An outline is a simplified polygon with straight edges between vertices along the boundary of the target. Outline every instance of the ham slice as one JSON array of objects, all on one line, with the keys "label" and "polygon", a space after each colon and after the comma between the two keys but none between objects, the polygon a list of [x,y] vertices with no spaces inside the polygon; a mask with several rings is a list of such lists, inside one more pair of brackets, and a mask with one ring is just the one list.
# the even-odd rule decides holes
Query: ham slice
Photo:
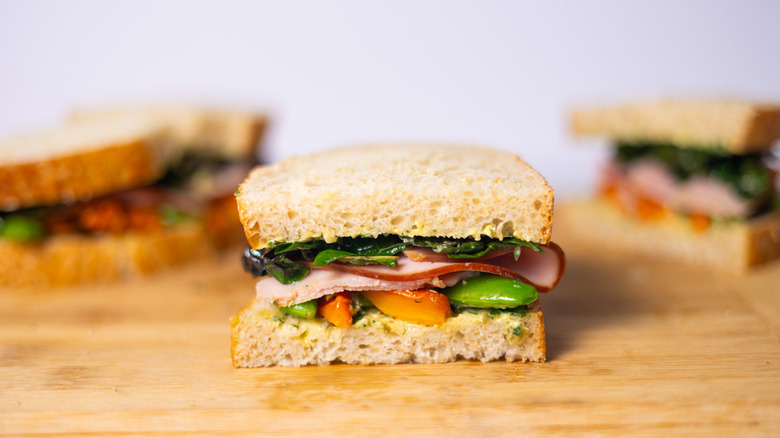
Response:
[{"label": "ham slice", "polygon": [[617,198],[624,207],[631,211],[638,197],[646,198],[673,210],[685,213],[698,213],[713,217],[735,218],[746,217],[755,211],[759,203],[741,198],[732,188],[722,181],[703,175],[695,175],[684,181],[680,181],[661,163],[653,159],[640,159],[628,166],[622,166],[614,162],[606,167],[602,178],[605,184],[617,188]]},{"label": "ham slice", "polygon": [[478,259],[450,259],[457,261],[443,262],[416,262],[407,257],[401,257],[395,269],[382,265],[375,265],[357,266],[337,263],[316,267],[315,269],[337,270],[363,276],[389,281],[399,281],[423,279],[454,272],[466,271],[481,272],[504,276],[528,283],[535,287],[539,292],[546,292],[555,287],[560,280],[565,266],[565,256],[558,245],[551,243],[543,246],[544,253],[538,253],[529,248],[523,248],[520,258],[515,262],[513,254],[506,254],[495,257],[486,256]]},{"label": "ham slice", "polygon": [[465,273],[458,273],[406,281],[386,281],[335,270],[313,269],[303,280],[286,285],[269,276],[261,277],[256,286],[257,298],[276,302],[279,306],[286,306],[311,300],[327,295],[344,291],[357,291],[374,290],[379,291],[402,290],[416,290],[427,286],[440,287],[452,286],[469,274]]},{"label": "ham slice", "polygon": [[[287,285],[282,284],[272,277],[262,277],[257,284],[257,295],[259,299],[272,300],[283,306],[307,301],[326,295],[343,291],[378,290],[416,290],[427,286],[444,287],[453,285],[462,279],[481,272],[504,276],[531,284],[541,292],[549,291],[558,284],[565,268],[565,256],[558,245],[551,243],[543,246],[544,253],[538,253],[529,248],[523,248],[520,257],[516,260],[511,252],[500,250],[478,259],[466,261],[415,261],[405,255],[400,257],[396,269],[381,265],[371,265],[361,266],[337,263],[312,268],[309,274],[301,281]],[[423,251],[411,254],[418,260],[425,256]]]}]

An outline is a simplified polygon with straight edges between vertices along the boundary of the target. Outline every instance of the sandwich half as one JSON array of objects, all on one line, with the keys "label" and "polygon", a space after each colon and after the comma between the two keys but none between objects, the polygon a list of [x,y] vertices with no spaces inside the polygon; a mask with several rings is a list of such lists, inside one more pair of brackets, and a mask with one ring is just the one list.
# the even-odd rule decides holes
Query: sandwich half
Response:
[{"label": "sandwich half", "polygon": [[[235,124],[245,128],[232,130],[253,133],[244,137],[241,147],[225,130],[225,142],[212,134],[206,142],[180,135],[181,123],[171,116],[163,116],[112,115],[78,119],[62,126],[0,141],[0,286],[70,285],[96,281],[116,280],[217,253],[224,247],[244,241],[243,233],[239,224],[232,192],[256,163],[256,147],[266,119],[261,115],[237,117]],[[202,117],[202,123],[209,125],[207,115]],[[221,148],[228,141],[232,147]]]},{"label": "sandwich half", "polygon": [[780,106],[737,101],[711,100],[667,100],[573,111],[572,119],[573,132],[580,136],[602,136],[612,141],[613,153],[602,172],[597,195],[594,199],[564,204],[558,213],[559,229],[579,241],[603,248],[609,247],[642,255],[675,260],[726,271],[739,272],[780,256],[780,215],[771,148],[780,135]]},{"label": "sandwich half", "polygon": [[515,155],[483,148],[406,144],[348,148],[290,159],[254,170],[237,191],[239,214],[250,246],[243,253],[244,268],[257,277],[256,296],[250,304],[231,318],[233,365],[239,367],[322,365],[333,363],[364,364],[435,363],[463,360],[545,361],[544,323],[537,293],[552,290],[561,279],[565,263],[563,252],[550,239],[554,193],[543,177]]}]

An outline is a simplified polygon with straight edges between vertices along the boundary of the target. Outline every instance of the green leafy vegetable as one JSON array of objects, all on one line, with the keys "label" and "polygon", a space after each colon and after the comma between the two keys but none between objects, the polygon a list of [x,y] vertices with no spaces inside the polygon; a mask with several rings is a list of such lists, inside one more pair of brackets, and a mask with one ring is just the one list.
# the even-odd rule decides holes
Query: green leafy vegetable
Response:
[{"label": "green leafy vegetable", "polygon": [[339,262],[357,265],[382,264],[390,267],[395,268],[397,264],[398,256],[360,256],[349,252],[329,249],[320,252],[314,259],[313,266],[321,266],[329,264],[333,262]]},{"label": "green leafy vegetable", "polygon": [[309,269],[306,265],[294,261],[283,255],[278,255],[266,261],[265,267],[265,271],[283,284],[290,284],[301,280],[309,273]]},{"label": "green leafy vegetable", "polygon": [[532,249],[537,252],[541,253],[542,249],[539,244],[515,238],[504,238],[503,240],[491,239],[473,240],[445,238],[439,237],[402,237],[403,240],[409,243],[413,246],[431,248],[434,252],[446,254],[451,258],[478,258],[483,256],[488,252],[495,249],[510,247],[515,247],[514,255],[516,259],[519,257],[522,247],[527,247]]},{"label": "green leafy vegetable", "polygon": [[320,249],[325,248],[327,244],[322,240],[313,240],[306,242],[302,242],[282,243],[272,244],[271,247],[274,251],[275,254],[280,254],[292,251],[299,250],[303,250]]},{"label": "green leafy vegetable", "polygon": [[203,148],[193,147],[183,152],[168,168],[165,175],[154,185],[161,186],[179,188],[184,187],[196,173],[214,173],[220,168],[230,163],[230,159],[216,152],[205,151]]},{"label": "green leafy vegetable", "polygon": [[623,142],[617,144],[615,159],[621,163],[628,164],[643,158],[652,158],[661,163],[680,180],[686,180],[695,175],[701,175],[713,177],[729,185],[737,194],[746,199],[755,199],[772,190],[772,174],[765,163],[763,154],[755,154],[739,155],[731,154],[722,149],[680,148],[670,144],[640,142],[630,143]]},{"label": "green leafy vegetable", "polygon": [[351,253],[361,256],[392,256],[410,247],[410,245],[403,241],[397,236],[387,235],[383,235],[375,238],[371,237],[345,238],[339,238],[333,249]]}]

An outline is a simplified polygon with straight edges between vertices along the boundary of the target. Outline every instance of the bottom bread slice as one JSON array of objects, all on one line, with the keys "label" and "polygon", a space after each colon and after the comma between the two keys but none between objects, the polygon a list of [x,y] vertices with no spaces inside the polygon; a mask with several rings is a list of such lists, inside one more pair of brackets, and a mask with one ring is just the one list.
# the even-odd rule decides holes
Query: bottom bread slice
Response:
[{"label": "bottom bread slice", "polygon": [[556,233],[570,244],[585,244],[597,250],[614,249],[628,253],[684,262],[695,265],[734,272],[742,272],[755,265],[780,257],[780,211],[774,211],[746,221],[713,222],[706,230],[696,231],[687,217],[668,212],[661,218],[650,221],[641,221],[625,215],[621,210],[606,201],[595,199],[565,203],[556,208]]},{"label": "bottom bread slice", "polygon": [[233,365],[239,367],[325,365],[333,363],[362,364],[436,363],[452,362],[459,359],[489,361],[504,358],[508,361],[544,362],[546,353],[543,315],[538,303],[523,311],[503,311],[487,309],[467,309],[448,318],[445,323],[437,326],[428,326],[407,322],[390,317],[373,308],[354,319],[353,325],[347,328],[337,328],[320,318],[305,320],[283,313],[272,304],[255,299],[231,319],[231,349]]},{"label": "bottom bread slice", "polygon": [[223,243],[216,244],[203,223],[179,225],[155,232],[131,232],[120,235],[82,235],[76,234],[52,236],[42,242],[30,243],[20,243],[0,241],[0,286],[20,287],[43,286],[65,286],[96,282],[110,282],[145,274],[189,261],[218,255]]}]

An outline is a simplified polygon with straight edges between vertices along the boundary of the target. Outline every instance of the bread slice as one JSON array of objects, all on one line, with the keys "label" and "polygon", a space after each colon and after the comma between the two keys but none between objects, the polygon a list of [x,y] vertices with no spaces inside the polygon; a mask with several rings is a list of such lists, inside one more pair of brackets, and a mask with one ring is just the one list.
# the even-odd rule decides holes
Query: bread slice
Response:
[{"label": "bread slice", "polygon": [[323,238],[330,243],[343,236],[375,236],[386,234],[413,236],[447,236],[456,238],[481,237],[499,238],[512,237],[543,243],[549,242],[552,221],[553,191],[542,176],[517,157],[509,153],[475,147],[410,144],[391,144],[340,149],[308,156],[292,158],[270,166],[256,168],[240,187],[237,196],[240,217],[250,244],[256,249],[265,247],[271,242],[289,242]]},{"label": "bread slice", "polygon": [[238,244],[227,235],[214,236],[213,230],[208,229],[204,223],[189,223],[163,229],[156,232],[130,232],[119,235],[90,235],[68,234],[52,236],[38,243],[17,243],[0,239],[0,286],[17,287],[65,286],[92,283],[110,282],[152,273],[166,267],[174,266],[192,260],[217,256],[227,243]]},{"label": "bread slice", "polygon": [[71,114],[71,120],[76,122],[85,121],[95,121],[112,122],[120,120],[134,120],[165,125],[173,143],[181,148],[211,152],[217,152],[226,158],[255,160],[258,151],[257,146],[267,124],[267,116],[258,112],[219,109],[191,106],[157,105],[159,106],[120,106],[116,107],[80,109]]},{"label": "bread slice", "polygon": [[362,364],[437,363],[451,362],[460,359],[488,361],[504,358],[508,361],[544,362],[546,353],[543,314],[538,304],[532,307],[523,315],[485,310],[471,310],[455,315],[439,326],[427,326],[401,321],[372,310],[355,320],[353,326],[339,329],[320,319],[306,320],[284,314],[271,304],[258,300],[254,300],[231,319],[231,346],[233,365],[239,367],[325,365],[333,363]]},{"label": "bread slice", "polygon": [[746,271],[750,267],[780,257],[780,210],[745,221],[715,222],[705,231],[696,231],[687,218],[668,211],[663,218],[652,221],[640,221],[625,215],[615,205],[599,199],[564,203],[556,211],[556,237],[571,244],[585,244],[595,251],[617,250],[631,254],[667,260],[675,260],[699,266],[737,273]]},{"label": "bread slice", "polygon": [[698,147],[727,150],[735,154],[742,154],[767,150],[780,136],[780,105],[762,104],[730,100],[661,100],[607,107],[574,110],[571,119],[572,129],[575,134],[583,136],[601,136],[620,141],[636,141],[669,142],[681,147]]},{"label": "bread slice", "polygon": [[116,121],[109,123],[79,123],[34,134],[28,134],[0,142],[0,210],[10,211],[30,206],[45,205],[82,200],[128,188],[149,184],[163,175],[172,154],[161,125],[147,122],[133,121]]}]

